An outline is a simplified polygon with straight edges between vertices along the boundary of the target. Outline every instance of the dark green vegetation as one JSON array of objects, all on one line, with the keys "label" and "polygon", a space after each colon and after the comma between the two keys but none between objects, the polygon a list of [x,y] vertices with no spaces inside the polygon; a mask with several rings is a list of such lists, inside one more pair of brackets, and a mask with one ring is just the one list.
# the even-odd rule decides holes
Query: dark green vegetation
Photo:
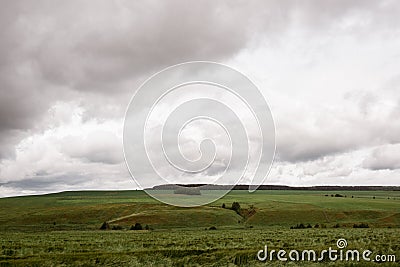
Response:
[{"label": "dark green vegetation", "polygon": [[[259,191],[251,194],[246,191],[233,191],[222,199],[205,207],[193,208],[181,208],[164,205],[154,200],[141,191],[95,192],[67,192],[42,196],[35,196],[0,199],[0,266],[11,264],[26,265],[103,265],[131,266],[150,265],[228,265],[266,265],[255,260],[256,254],[267,243],[271,248],[302,249],[313,249],[320,250],[336,246],[336,239],[345,238],[350,248],[371,249],[374,253],[389,254],[396,254],[397,263],[383,265],[388,266],[397,266],[400,258],[400,191],[337,191],[333,192],[319,191],[275,191]],[[99,230],[105,221],[108,225],[107,230]],[[302,224],[306,229],[289,229]],[[338,193],[343,197],[330,197]],[[360,262],[360,266],[366,266],[366,262]],[[281,262],[276,261],[272,263],[278,266]],[[336,263],[342,267],[346,263]],[[329,263],[316,264],[322,266]],[[194,196],[179,196],[189,198]]]}]

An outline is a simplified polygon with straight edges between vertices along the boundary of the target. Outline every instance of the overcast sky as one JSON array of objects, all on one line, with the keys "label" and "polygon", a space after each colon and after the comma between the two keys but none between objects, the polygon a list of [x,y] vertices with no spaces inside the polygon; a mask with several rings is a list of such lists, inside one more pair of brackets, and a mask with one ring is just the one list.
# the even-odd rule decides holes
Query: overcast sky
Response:
[{"label": "overcast sky", "polygon": [[214,61],[229,65],[246,74],[259,87],[269,104],[275,121],[277,144],[276,159],[266,183],[293,185],[400,185],[400,2],[395,0],[276,1],[73,1],[15,1],[0,2],[0,196],[6,196],[72,190],[95,189],[136,189],[124,162],[122,146],[122,131],[125,110],[133,93],[148,77],[170,65],[193,60]]}]

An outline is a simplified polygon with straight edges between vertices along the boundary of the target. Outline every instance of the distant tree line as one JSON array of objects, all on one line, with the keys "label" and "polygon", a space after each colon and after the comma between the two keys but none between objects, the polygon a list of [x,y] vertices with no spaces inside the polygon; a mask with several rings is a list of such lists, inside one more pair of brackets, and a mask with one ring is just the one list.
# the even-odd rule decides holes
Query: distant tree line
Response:
[{"label": "distant tree line", "polygon": [[[320,186],[298,187],[294,187],[282,185],[259,185],[258,190],[298,190],[321,191],[400,191],[400,186]],[[200,187],[204,190],[248,190],[250,185],[225,185],[203,184],[184,184],[186,185],[178,184],[166,184],[164,185],[159,185],[146,189],[159,190],[174,190],[180,187]]]}]

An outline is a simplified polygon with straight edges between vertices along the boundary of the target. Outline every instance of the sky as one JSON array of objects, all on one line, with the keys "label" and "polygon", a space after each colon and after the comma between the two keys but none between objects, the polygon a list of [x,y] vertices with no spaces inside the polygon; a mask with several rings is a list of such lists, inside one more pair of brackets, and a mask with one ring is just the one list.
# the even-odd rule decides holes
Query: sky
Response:
[{"label": "sky", "polygon": [[[112,1],[100,0],[95,3],[88,1],[15,1],[0,2],[0,197],[74,190],[111,189],[134,189],[138,187],[131,178],[124,160],[122,144],[124,116],[131,97],[147,78],[168,66],[195,60],[218,62],[233,67],[246,75],[256,84],[268,103],[274,119],[276,132],[276,156],[266,183],[296,186],[309,185],[400,185],[400,2],[394,0],[280,1]],[[187,129],[189,136],[194,136],[201,124]],[[193,149],[194,156],[199,150]]]}]

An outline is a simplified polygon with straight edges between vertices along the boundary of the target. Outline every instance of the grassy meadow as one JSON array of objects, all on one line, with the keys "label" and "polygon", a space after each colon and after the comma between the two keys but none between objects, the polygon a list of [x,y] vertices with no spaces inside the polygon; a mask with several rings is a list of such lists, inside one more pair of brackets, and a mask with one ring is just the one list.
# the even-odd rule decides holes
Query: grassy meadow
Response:
[{"label": "grassy meadow", "polygon": [[[256,259],[257,252],[267,244],[270,249],[314,249],[318,251],[336,246],[336,239],[343,238],[347,240],[349,248],[370,250],[377,254],[396,255],[396,262],[380,263],[379,266],[399,266],[400,254],[400,191],[320,191],[266,190],[253,193],[245,191],[233,191],[221,199],[204,207],[190,208],[181,208],[170,206],[157,202],[142,191],[95,191],[67,192],[38,196],[29,196],[0,199],[0,266],[88,266],[99,265],[122,266],[263,266],[307,266],[311,265],[320,266],[377,266],[372,262],[281,262],[277,260],[270,262],[261,262]],[[147,225],[149,230],[128,230],[137,223]],[[236,212],[230,208],[233,202],[239,202],[242,212]],[[103,222],[107,222],[111,230],[99,230]],[[306,229],[290,229],[300,224],[304,225]],[[368,228],[352,228],[359,224],[368,225]],[[336,193],[343,197],[335,197]]]}]

